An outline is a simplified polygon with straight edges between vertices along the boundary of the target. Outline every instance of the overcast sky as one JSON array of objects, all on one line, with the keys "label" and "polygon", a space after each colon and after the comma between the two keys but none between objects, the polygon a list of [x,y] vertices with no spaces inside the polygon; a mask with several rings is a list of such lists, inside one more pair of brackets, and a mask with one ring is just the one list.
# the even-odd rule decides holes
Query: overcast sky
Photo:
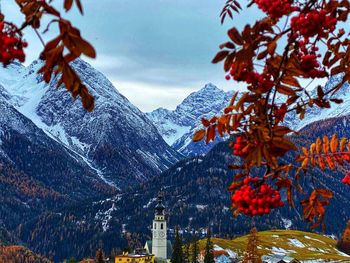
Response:
[{"label": "overcast sky", "polygon": [[[226,40],[226,32],[228,27],[233,25],[233,21],[224,26],[220,24],[219,14],[226,0],[97,0],[82,0],[86,14],[82,17],[75,11],[65,15],[77,26],[81,29],[82,35],[94,45],[97,50],[97,60],[87,60],[110,79],[118,90],[143,111],[150,111],[158,107],[173,108],[192,92],[198,90],[210,81],[220,88],[227,90],[231,88],[229,84],[224,78],[224,73],[221,65],[211,65],[211,60],[218,50],[218,45]],[[32,30],[26,30],[26,38],[30,43],[27,52],[27,64],[36,59],[41,47]],[[13,1],[2,0],[2,8],[5,14],[11,14],[11,18],[18,22],[23,19]],[[248,22],[236,19],[236,26]],[[251,12],[246,17],[255,17],[257,13]],[[56,5],[61,5],[63,0],[55,0]],[[44,39],[49,39],[51,35],[47,35]]]}]

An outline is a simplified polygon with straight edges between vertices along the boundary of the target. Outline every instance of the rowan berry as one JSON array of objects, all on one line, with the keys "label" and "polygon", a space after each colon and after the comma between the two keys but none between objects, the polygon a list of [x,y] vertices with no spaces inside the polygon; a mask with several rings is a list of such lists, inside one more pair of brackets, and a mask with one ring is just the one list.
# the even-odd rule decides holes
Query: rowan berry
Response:
[{"label": "rowan berry", "polygon": [[285,205],[281,200],[281,197],[279,191],[273,188],[266,182],[261,183],[261,179],[257,177],[251,177],[249,176],[244,179],[240,188],[235,190],[231,197],[232,204],[243,213],[250,216],[254,216],[268,214],[272,211],[271,210]]},{"label": "rowan berry", "polygon": [[23,48],[27,47],[27,42],[22,41],[21,37],[18,32],[17,28],[13,25],[2,22],[0,22],[0,62],[5,66],[9,64],[14,60],[16,59],[20,61],[20,62],[24,62],[25,60],[25,54],[23,50]]},{"label": "rowan berry", "polygon": [[298,11],[300,8],[291,4],[293,4],[293,0],[254,0],[254,2],[258,5],[259,9],[260,9],[266,13],[272,18],[276,19],[280,18],[285,15],[287,15],[294,11]]},{"label": "rowan berry", "polygon": [[327,37],[328,33],[334,31],[337,23],[337,19],[330,14],[328,14],[325,10],[312,10],[307,13],[301,13],[297,16],[293,17],[291,20],[291,25],[292,31],[306,38],[312,37],[317,35],[319,37]]},{"label": "rowan berry", "polygon": [[350,185],[350,174],[348,174],[343,178],[342,183],[346,185]]}]

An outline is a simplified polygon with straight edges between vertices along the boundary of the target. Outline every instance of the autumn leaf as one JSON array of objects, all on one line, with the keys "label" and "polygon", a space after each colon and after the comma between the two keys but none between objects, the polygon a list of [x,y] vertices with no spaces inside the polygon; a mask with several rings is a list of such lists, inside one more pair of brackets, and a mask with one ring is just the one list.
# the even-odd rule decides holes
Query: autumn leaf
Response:
[{"label": "autumn leaf", "polygon": [[193,137],[193,141],[196,142],[201,141],[204,137],[206,135],[206,131],[203,129],[201,130],[199,130],[194,133]]}]

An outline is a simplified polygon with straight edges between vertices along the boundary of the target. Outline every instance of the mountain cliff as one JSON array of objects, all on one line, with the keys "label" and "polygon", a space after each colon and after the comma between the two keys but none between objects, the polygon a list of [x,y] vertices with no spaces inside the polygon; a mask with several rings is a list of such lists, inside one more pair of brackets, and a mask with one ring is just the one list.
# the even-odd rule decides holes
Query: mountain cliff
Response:
[{"label": "mountain cliff", "polygon": [[86,165],[106,183],[119,188],[124,188],[130,185],[146,180],[163,171],[179,160],[181,156],[164,142],[154,126],[143,113],[130,103],[125,97],[120,94],[106,77],[82,60],[76,60],[72,65],[95,98],[96,105],[94,110],[91,114],[83,109],[80,100],[75,100],[66,92],[64,88],[56,89],[57,77],[48,84],[44,83],[41,76],[36,73],[42,65],[42,61],[36,61],[26,68],[16,63],[0,70],[1,97],[21,114],[29,120],[48,137],[75,154]]},{"label": "mountain cliff", "polygon": [[232,92],[225,92],[214,85],[209,83],[200,90],[189,95],[182,103],[178,105],[174,111],[169,110],[162,108],[157,109],[147,114],[148,118],[154,123],[160,133],[168,144],[172,146],[173,148],[186,156],[192,156],[205,153],[211,149],[212,145],[206,145],[202,142],[193,144],[192,139],[193,132],[200,127],[202,117],[210,118],[220,113],[229,102],[232,96]]}]

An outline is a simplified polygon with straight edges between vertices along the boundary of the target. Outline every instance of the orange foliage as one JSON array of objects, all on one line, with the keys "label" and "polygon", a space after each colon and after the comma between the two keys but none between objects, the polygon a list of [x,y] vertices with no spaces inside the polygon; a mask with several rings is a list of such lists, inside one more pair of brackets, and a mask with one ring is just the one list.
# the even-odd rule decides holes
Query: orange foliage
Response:
[{"label": "orange foliage", "polygon": [[[342,28],[336,29],[339,24],[346,21],[350,12],[350,2],[346,0],[338,1],[252,0],[247,7],[255,5],[266,15],[252,25],[248,24],[241,29],[233,27],[228,32],[228,41],[220,45],[220,50],[214,58],[213,63],[223,62],[227,81],[245,82],[246,90],[238,97],[237,91],[221,116],[201,120],[204,127],[194,134],[195,142],[203,139],[208,143],[218,136],[230,135],[237,138],[231,145],[234,154],[242,158],[242,164],[230,166],[239,171],[235,177],[229,190],[232,192],[232,206],[235,215],[242,213],[253,216],[263,213],[251,213],[255,203],[264,198],[259,189],[265,184],[273,191],[286,190],[289,204],[293,205],[292,192],[296,184],[298,191],[303,192],[299,183],[300,173],[307,170],[310,165],[333,169],[342,168],[344,162],[350,161],[350,144],[345,151],[346,139],[339,140],[335,134],[331,140],[326,136],[312,144],[309,149],[303,148],[303,153],[296,159],[302,163],[300,167],[280,161],[288,152],[297,150],[289,135],[298,135],[284,123],[284,117],[293,112],[303,119],[308,107],[330,108],[332,102],[337,104],[342,103],[342,99],[336,97],[338,91],[350,78],[350,43],[347,32]],[[315,187],[313,192],[301,203],[304,207],[304,217],[314,228],[322,224],[325,213],[325,207],[333,195],[329,190]],[[326,91],[320,86],[316,87],[317,92],[314,96],[308,93],[307,87],[300,84],[302,80],[309,80],[311,84],[314,79],[334,76],[339,73],[343,74],[340,82]],[[221,14],[222,23],[228,16],[233,18],[233,12],[239,13],[243,6],[237,0],[228,0]],[[244,191],[243,186],[248,189],[247,195],[252,202],[244,202],[239,198],[234,198],[236,191]],[[252,172],[255,166],[266,172],[260,177]],[[257,178],[254,182],[250,181],[248,185],[243,183],[246,178]],[[319,53],[320,47],[326,48],[326,53]],[[350,175],[345,181],[350,183]]]}]

